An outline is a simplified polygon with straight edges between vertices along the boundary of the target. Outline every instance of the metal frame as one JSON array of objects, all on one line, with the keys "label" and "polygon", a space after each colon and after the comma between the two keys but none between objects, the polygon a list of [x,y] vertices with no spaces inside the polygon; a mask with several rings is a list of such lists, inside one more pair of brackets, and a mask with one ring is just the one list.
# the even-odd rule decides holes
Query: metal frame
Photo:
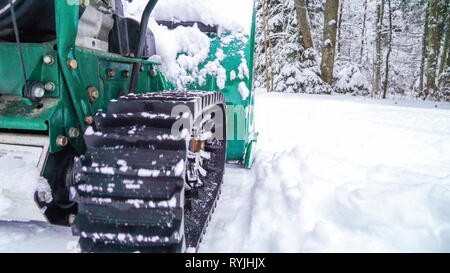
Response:
[{"label": "metal frame", "polygon": [[44,169],[45,165],[48,157],[50,144],[48,136],[42,135],[17,134],[11,133],[0,133],[0,144],[13,145],[23,146],[30,147],[38,147],[42,148],[41,156],[40,156],[37,167],[42,176]]},{"label": "metal frame", "polygon": [[[8,62],[8,69],[0,69],[0,77],[9,80],[0,84],[0,93],[16,96],[19,101],[0,107],[0,128],[15,130],[27,130],[38,131],[49,136],[49,153],[55,153],[66,148],[57,145],[56,139],[60,136],[67,136],[69,144],[81,155],[84,151],[84,142],[81,135],[89,124],[89,117],[93,116],[101,109],[106,110],[108,102],[129,90],[131,79],[123,76],[126,71],[130,72],[133,68],[141,67],[137,84],[137,92],[149,92],[174,89],[174,85],[167,81],[161,73],[155,73],[158,64],[142,59],[124,57],[120,55],[76,46],[79,17],[79,0],[63,1],[55,0],[57,41],[39,44],[22,44],[28,80],[54,83],[56,87],[54,91],[46,93],[45,100],[52,101],[36,111],[38,104],[21,98],[23,82],[19,77],[16,47],[14,43],[0,43],[0,62]],[[217,50],[222,49],[228,57],[221,63],[228,73],[232,70],[236,71],[242,59],[238,52],[242,50],[250,72],[249,78],[244,79],[227,80],[225,89],[218,88],[215,76],[209,76],[203,86],[195,85],[187,87],[193,90],[215,91],[224,92],[228,108],[234,110],[228,114],[229,122],[235,128],[228,128],[228,132],[232,132],[236,135],[228,135],[227,160],[244,162],[247,167],[251,166],[249,160],[256,134],[252,132],[254,95],[253,88],[253,49],[255,21],[253,17],[252,32],[246,44],[236,38],[226,47],[222,46],[220,40],[230,33],[219,34],[209,33],[212,40],[209,61],[214,59]],[[242,100],[238,91],[238,84],[243,81],[251,93],[246,100]],[[94,86],[98,91],[99,99],[91,101],[87,90]],[[79,137],[70,137],[68,132],[73,128],[77,128],[81,133]],[[50,56],[54,60],[52,64],[43,63],[43,56]],[[237,138],[237,132],[243,132],[243,138]],[[151,0],[149,7],[158,1]],[[4,102],[0,96],[0,106]],[[113,76],[107,71],[114,71]],[[29,116],[35,112],[39,114]]]}]

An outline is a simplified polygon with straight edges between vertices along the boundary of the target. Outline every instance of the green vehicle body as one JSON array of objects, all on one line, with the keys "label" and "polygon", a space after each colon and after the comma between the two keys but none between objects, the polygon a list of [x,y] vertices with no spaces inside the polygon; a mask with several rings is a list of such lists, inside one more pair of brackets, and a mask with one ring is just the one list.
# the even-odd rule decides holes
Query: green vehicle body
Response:
[{"label": "green vehicle body", "polygon": [[[75,43],[77,35],[79,15],[78,1],[55,1],[56,17],[56,41],[42,43],[21,43],[27,80],[38,81],[44,83],[53,83],[55,87],[54,91],[46,93],[41,101],[33,102],[22,95],[24,84],[16,43],[0,42],[0,129],[15,132],[31,132],[48,135],[50,144],[49,153],[56,153],[66,148],[57,144],[58,137],[65,136],[71,146],[77,154],[84,154],[85,147],[82,134],[87,127],[86,118],[94,116],[99,109],[106,110],[109,101],[127,93],[129,88],[130,78],[126,73],[132,71],[133,64],[141,63],[142,67],[138,83],[137,93],[142,93],[176,89],[158,70],[158,64],[147,60],[130,58],[115,54],[77,47]],[[243,101],[237,86],[244,81],[249,90],[253,90],[253,55],[255,17],[253,23],[251,35],[243,39],[237,39],[225,45],[220,40],[230,34],[226,33],[217,36],[209,35],[212,39],[209,60],[215,59],[217,49],[221,48],[227,57],[220,63],[227,70],[227,81],[224,89],[218,88],[215,76],[208,76],[205,84],[188,86],[192,90],[216,91],[225,93],[227,108],[227,160],[240,162],[249,168],[251,164],[251,156],[253,144],[256,140],[253,121],[254,92],[250,91],[249,96]],[[237,71],[242,59],[242,50],[249,68],[249,77],[231,80],[229,76],[231,71]],[[95,88],[100,95],[93,103],[89,96],[88,88]],[[51,56],[55,62],[46,64],[43,60],[44,56]],[[74,130],[81,132],[78,136],[69,133]],[[73,67],[73,60],[76,60],[77,68]],[[72,61],[72,67],[68,63]]]}]

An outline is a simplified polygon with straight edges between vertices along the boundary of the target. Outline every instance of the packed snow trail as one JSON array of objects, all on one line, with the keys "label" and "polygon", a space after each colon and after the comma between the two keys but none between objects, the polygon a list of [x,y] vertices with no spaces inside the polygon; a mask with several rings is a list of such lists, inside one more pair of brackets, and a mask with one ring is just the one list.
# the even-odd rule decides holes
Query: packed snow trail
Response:
[{"label": "packed snow trail", "polygon": [[350,251],[423,252],[450,252],[450,135],[450,111],[437,109],[430,103],[384,102],[345,97],[312,96],[291,94],[259,94],[256,103],[257,128],[260,134],[256,159],[253,169],[248,171],[228,167],[221,199],[200,250],[204,252],[326,252],[331,251],[346,252]]},{"label": "packed snow trail", "polygon": [[[450,252],[450,116],[450,104],[436,104],[428,102],[383,101],[341,96],[329,96],[259,93],[256,98],[256,123],[260,134],[255,162],[252,171],[228,164],[222,195],[200,249],[201,252],[345,252],[351,251],[416,252]],[[74,252],[77,238],[72,237],[68,228],[55,227],[45,223],[0,222],[0,252]],[[10,188],[15,176],[4,176],[3,171],[0,182],[7,181],[6,189]],[[6,171],[8,162],[0,162]],[[0,205],[3,197],[0,189]]]},{"label": "packed snow trail", "polygon": [[65,227],[53,226],[45,222],[0,222],[0,253],[55,253],[78,252],[77,245],[77,238],[71,236],[71,230]]}]

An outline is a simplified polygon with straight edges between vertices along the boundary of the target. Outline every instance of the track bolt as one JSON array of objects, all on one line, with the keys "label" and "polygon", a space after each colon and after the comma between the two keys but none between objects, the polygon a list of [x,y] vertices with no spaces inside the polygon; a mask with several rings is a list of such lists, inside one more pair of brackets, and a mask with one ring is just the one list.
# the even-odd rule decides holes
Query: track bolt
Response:
[{"label": "track bolt", "polygon": [[69,59],[68,62],[68,67],[72,69],[77,69],[78,65],[77,61],[74,59]]},{"label": "track bolt", "polygon": [[54,57],[50,55],[47,55],[43,57],[43,62],[48,65],[50,65],[54,64]]},{"label": "track bolt", "polygon": [[68,141],[67,137],[63,136],[58,136],[56,140],[56,142],[57,146],[62,147],[63,147],[67,146],[68,142]]},{"label": "track bolt", "polygon": [[93,103],[98,99],[100,95],[98,89],[95,87],[89,87],[88,90],[88,95],[91,103]]},{"label": "track bolt", "polygon": [[68,221],[70,225],[73,225],[75,221],[76,217],[76,215],[74,214],[70,214],[68,218]]},{"label": "track bolt", "polygon": [[106,73],[107,71],[107,76],[110,78],[114,78],[116,76],[116,72],[112,69],[107,69]]},{"label": "track bolt", "polygon": [[124,78],[128,78],[131,76],[130,73],[131,75],[130,71],[123,71],[122,76]]},{"label": "track bolt", "polygon": [[190,142],[190,151],[194,152],[192,153],[197,153],[204,149],[205,147],[205,141],[202,140],[197,138],[192,138]]},{"label": "track bolt", "polygon": [[52,82],[48,82],[44,85],[44,89],[48,92],[53,92],[56,88],[55,84]]},{"label": "track bolt", "polygon": [[47,200],[46,195],[46,193],[44,192],[38,192],[38,198],[39,202],[43,202],[42,203],[46,201]]},{"label": "track bolt", "polygon": [[152,77],[156,77],[158,74],[158,72],[154,69],[153,68],[150,72],[150,76]]},{"label": "track bolt", "polygon": [[87,125],[92,125],[94,121],[93,117],[91,116],[86,116],[84,120]]},{"label": "track bolt", "polygon": [[69,137],[72,138],[78,138],[80,134],[80,130],[77,128],[73,127],[69,129]]}]

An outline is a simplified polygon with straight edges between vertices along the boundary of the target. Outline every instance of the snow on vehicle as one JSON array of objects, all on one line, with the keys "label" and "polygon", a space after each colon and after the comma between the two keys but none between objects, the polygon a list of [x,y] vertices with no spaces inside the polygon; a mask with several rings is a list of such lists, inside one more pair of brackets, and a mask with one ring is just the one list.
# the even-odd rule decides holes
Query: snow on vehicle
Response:
[{"label": "snow on vehicle", "polygon": [[[0,160],[20,160],[38,169],[42,177],[34,194],[35,201],[48,222],[58,225],[70,225],[75,235],[79,235],[81,250],[85,252],[118,251],[180,252],[197,248],[219,197],[226,161],[234,161],[250,168],[256,134],[253,130],[253,114],[254,94],[252,86],[253,68],[254,16],[250,32],[228,31],[220,25],[197,21],[153,20],[150,16],[158,1],[150,0],[146,4],[140,21],[126,16],[122,0],[72,0],[62,1],[0,0]],[[159,38],[148,27],[150,21],[153,31],[203,33],[207,47],[197,55],[191,54],[193,44],[176,41],[182,52],[163,50],[174,46],[170,40],[155,42]],[[10,215],[0,215],[3,219],[18,219],[29,214],[20,212],[20,203],[14,203],[8,211]],[[172,62],[157,57],[168,52],[176,53]],[[9,181],[28,189],[35,186],[25,181]],[[182,69],[172,74],[173,63]],[[8,191],[16,187],[9,185]]]}]

